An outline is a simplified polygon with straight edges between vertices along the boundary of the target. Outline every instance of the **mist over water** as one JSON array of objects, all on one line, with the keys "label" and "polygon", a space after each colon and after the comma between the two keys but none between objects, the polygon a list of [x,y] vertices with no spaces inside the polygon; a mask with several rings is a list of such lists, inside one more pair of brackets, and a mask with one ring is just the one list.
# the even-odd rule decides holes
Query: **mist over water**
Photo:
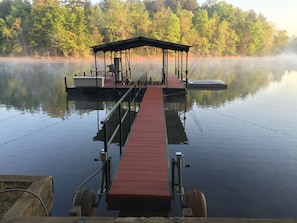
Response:
[{"label": "mist over water", "polygon": [[[184,190],[199,189],[205,193],[208,204],[208,216],[213,217],[245,217],[296,218],[297,194],[297,152],[295,148],[297,143],[297,56],[284,55],[276,57],[239,58],[189,58],[189,79],[219,79],[228,84],[228,89],[223,91],[189,90],[186,101],[170,102],[166,96],[167,122],[176,122],[186,134],[186,139],[175,137],[168,146],[168,159],[173,159],[177,150],[185,154],[185,161],[192,167],[184,169]],[[99,156],[99,152],[103,147],[103,142],[94,139],[101,128],[100,121],[104,119],[114,104],[114,101],[93,101],[88,98],[81,100],[67,100],[63,78],[67,76],[67,85],[73,85],[72,77],[76,74],[81,75],[95,68],[92,60],[41,60],[19,59],[0,59],[0,174],[54,175],[55,201],[52,216],[67,216],[71,205],[72,194],[76,187],[99,167],[100,163],[92,161]],[[146,71],[157,80],[161,75],[161,67],[162,59],[131,61],[132,76]],[[104,201],[94,213],[99,216],[116,216],[119,212],[107,211]],[[118,146],[115,142],[110,150],[115,167],[119,161]],[[177,197],[172,203],[172,216],[177,216],[181,214]],[[97,192],[100,180],[96,178],[86,186]],[[174,74],[174,59],[169,62],[169,72]],[[101,60],[97,68],[103,69]]]}]

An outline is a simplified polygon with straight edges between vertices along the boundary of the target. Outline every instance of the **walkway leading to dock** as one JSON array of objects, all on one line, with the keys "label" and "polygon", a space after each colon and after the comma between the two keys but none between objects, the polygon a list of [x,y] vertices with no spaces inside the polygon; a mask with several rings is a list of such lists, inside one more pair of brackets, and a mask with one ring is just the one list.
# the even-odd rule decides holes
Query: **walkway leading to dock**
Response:
[{"label": "walkway leading to dock", "polygon": [[113,181],[107,197],[108,207],[111,210],[131,211],[158,212],[168,213],[170,209],[171,198],[168,168],[166,131],[166,127],[163,100],[163,89],[152,86],[148,86],[132,129],[115,177]]}]

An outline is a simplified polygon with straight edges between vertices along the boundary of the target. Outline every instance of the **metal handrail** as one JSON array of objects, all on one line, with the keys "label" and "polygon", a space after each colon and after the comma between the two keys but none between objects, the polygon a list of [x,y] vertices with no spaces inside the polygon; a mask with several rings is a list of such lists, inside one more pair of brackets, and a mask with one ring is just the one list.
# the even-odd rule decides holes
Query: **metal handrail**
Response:
[{"label": "metal handrail", "polygon": [[[113,107],[109,113],[103,121],[101,121],[101,124],[104,125],[104,151],[107,152],[109,146],[116,135],[117,131],[121,128],[121,124],[122,124],[124,120],[131,111],[131,108],[130,104],[134,102],[135,102],[135,100],[139,95],[139,94],[142,89],[142,85],[146,85],[147,83],[147,73],[144,73],[129,89],[118,101]],[[109,140],[107,138],[107,124],[112,115],[117,111],[119,111],[119,122]],[[129,96],[128,104],[129,102],[129,108],[122,116],[121,111],[121,105]],[[131,94],[134,89],[136,92],[134,95],[134,98],[131,99]],[[122,145],[120,141],[120,150]],[[137,91],[137,86],[139,86]],[[121,136],[120,139],[121,141]]]},{"label": "metal handrail", "polygon": [[117,106],[119,106],[124,100],[131,92],[135,87],[136,89],[137,84],[141,86],[143,85],[138,83],[140,80],[142,84],[143,82],[142,80],[143,76],[147,76],[147,73],[144,73],[138,80],[138,81],[131,86],[133,87],[130,87],[128,91],[122,96],[114,106],[107,116],[102,122],[101,120],[101,124],[105,124],[109,119],[115,111]]},{"label": "metal handrail", "polygon": [[[104,157],[104,159],[101,159],[102,161],[103,172],[102,173],[100,193],[102,193],[108,189],[111,183],[111,170],[110,172],[111,166],[111,159],[108,155],[108,149],[114,138],[119,130],[120,132],[120,155],[122,152],[122,124],[127,116],[129,114],[129,131],[132,124],[131,121],[131,103],[135,102],[137,97],[139,97],[142,90],[142,86],[147,84],[147,73],[144,73],[133,86],[131,86],[127,92],[123,95],[113,107],[109,113],[106,117],[101,123],[103,125],[104,139],[104,150],[101,151],[101,157]],[[117,110],[119,114],[117,127],[116,127],[109,140],[108,139],[108,122],[112,116]],[[128,109],[122,115],[122,104],[128,97]],[[131,94],[134,89],[135,91],[134,96],[132,99]],[[137,88],[138,85],[138,90]]]}]

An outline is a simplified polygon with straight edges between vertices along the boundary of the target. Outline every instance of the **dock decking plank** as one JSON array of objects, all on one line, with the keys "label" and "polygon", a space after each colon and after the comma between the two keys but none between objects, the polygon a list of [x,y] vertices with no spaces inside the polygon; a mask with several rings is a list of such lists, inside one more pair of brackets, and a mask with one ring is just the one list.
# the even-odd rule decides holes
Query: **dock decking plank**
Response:
[{"label": "dock decking plank", "polygon": [[165,122],[163,100],[163,92],[162,88],[156,88],[150,85],[147,89],[134,124],[116,174],[111,187],[107,196],[107,200],[109,209],[124,210],[131,210],[151,211],[163,209],[169,211],[170,207],[171,197],[169,185],[168,170],[168,163],[166,147],[167,144],[165,128]]}]

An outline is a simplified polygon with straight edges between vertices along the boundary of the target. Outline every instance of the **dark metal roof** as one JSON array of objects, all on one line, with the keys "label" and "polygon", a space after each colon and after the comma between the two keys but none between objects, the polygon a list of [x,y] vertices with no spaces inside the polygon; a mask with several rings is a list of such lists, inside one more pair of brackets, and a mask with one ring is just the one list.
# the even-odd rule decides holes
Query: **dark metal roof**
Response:
[{"label": "dark metal roof", "polygon": [[157,47],[158,48],[171,50],[178,51],[183,51],[188,52],[190,47],[190,46],[179,44],[153,39],[142,37],[136,37],[138,38],[134,38],[115,42],[100,45],[94,46],[91,47],[95,53],[99,51],[107,52],[108,51],[118,51],[125,50],[138,47],[147,46]]}]

